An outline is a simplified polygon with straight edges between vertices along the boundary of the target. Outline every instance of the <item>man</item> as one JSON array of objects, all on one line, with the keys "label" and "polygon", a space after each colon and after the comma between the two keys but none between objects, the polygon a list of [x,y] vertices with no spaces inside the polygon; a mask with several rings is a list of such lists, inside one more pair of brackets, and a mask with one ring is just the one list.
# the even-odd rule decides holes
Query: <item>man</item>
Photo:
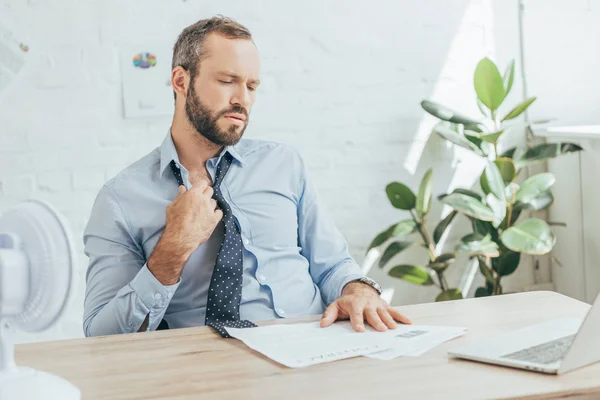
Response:
[{"label": "man", "polygon": [[346,242],[317,200],[302,160],[296,151],[277,143],[241,139],[259,86],[259,55],[248,30],[231,19],[219,17],[200,21],[183,30],[174,47],[171,84],[175,93],[175,112],[170,131],[161,146],[123,171],[100,189],[84,234],[85,252],[89,259],[84,316],[84,333],[90,336],[192,326],[207,324],[219,329],[225,326],[253,326],[249,321],[323,313],[321,324],[325,328],[338,319],[350,318],[354,330],[364,331],[364,321],[381,331],[409,321],[381,299],[378,285],[363,276],[358,266],[348,253]]}]

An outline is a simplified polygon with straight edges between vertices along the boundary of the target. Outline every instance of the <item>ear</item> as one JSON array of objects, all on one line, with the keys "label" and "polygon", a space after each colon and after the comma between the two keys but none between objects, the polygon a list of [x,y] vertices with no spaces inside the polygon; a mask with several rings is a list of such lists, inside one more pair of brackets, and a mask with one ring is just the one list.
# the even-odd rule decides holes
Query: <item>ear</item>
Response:
[{"label": "ear", "polygon": [[189,72],[182,67],[178,66],[172,70],[171,78],[171,82],[173,90],[177,93],[177,97],[185,99],[187,94],[188,89],[190,84],[190,76]]}]

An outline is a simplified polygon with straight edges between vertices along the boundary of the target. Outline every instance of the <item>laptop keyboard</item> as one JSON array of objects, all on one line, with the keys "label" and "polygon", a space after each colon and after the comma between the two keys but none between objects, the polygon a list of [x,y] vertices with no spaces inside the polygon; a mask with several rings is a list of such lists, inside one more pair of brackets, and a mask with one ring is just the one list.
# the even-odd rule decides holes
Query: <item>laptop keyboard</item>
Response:
[{"label": "laptop keyboard", "polygon": [[574,339],[575,335],[568,336],[528,348],[500,357],[514,360],[532,362],[542,364],[550,364],[563,359],[567,351]]}]

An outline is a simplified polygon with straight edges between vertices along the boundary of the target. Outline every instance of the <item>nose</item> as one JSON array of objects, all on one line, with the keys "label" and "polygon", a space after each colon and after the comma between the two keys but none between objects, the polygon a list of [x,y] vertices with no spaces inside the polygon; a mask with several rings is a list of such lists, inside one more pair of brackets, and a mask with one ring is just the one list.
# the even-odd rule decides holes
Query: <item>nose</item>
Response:
[{"label": "nose", "polygon": [[253,101],[250,92],[245,84],[241,84],[236,86],[237,87],[231,99],[230,103],[233,105],[238,105],[244,108],[249,111]]}]

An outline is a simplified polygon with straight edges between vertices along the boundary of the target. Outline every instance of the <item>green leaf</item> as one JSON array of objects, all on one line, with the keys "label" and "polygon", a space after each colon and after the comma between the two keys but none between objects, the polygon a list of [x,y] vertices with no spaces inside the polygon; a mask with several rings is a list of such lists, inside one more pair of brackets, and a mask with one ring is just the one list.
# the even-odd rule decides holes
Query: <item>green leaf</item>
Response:
[{"label": "green leaf", "polygon": [[491,257],[496,257],[499,255],[498,246],[495,242],[493,242],[490,235],[482,236],[476,232],[463,237],[456,247],[456,254],[480,255],[479,254]]},{"label": "green leaf", "polygon": [[[455,188],[452,193],[458,193],[466,195],[470,197],[472,197],[480,201],[482,201],[482,196],[476,192],[471,190],[460,188]],[[440,200],[440,201],[445,197],[449,195],[450,194],[445,194],[438,196],[438,200]]]},{"label": "green leaf", "polygon": [[492,220],[492,225],[496,228],[498,228],[506,217],[506,212],[507,212],[505,200],[500,200],[491,193],[487,195],[486,201],[488,205],[494,212],[495,217],[493,221]]},{"label": "green leaf", "polygon": [[484,171],[484,173],[481,174],[480,179],[480,185],[483,192],[486,196],[491,193],[491,190],[488,183],[487,178]]},{"label": "green leaf", "polygon": [[502,231],[506,229],[507,229],[508,226],[514,226],[519,218],[520,215],[522,211],[513,207],[513,210],[511,216],[511,220],[509,224],[508,220],[508,216],[504,219],[498,229]]},{"label": "green leaf", "polygon": [[499,138],[504,132],[504,130],[501,130],[496,132],[480,136],[481,140],[482,140],[489,143],[497,143],[497,142]]},{"label": "green leaf", "polygon": [[517,193],[515,200],[518,202],[527,204],[548,191],[556,181],[555,176],[551,173],[541,173],[531,177],[524,181]]},{"label": "green leaf", "polygon": [[411,283],[420,285],[425,286],[429,286],[434,284],[433,280],[427,271],[421,267],[412,265],[406,265],[402,264],[404,265],[399,265],[392,267],[387,274],[393,277],[402,279]]},{"label": "green leaf", "polygon": [[489,162],[484,172],[485,179],[491,193],[498,199],[504,202],[505,198],[504,193],[504,181],[499,169],[497,165],[493,162]]},{"label": "green leaf", "polygon": [[572,143],[565,142],[561,143],[548,143],[537,145],[528,149],[518,161],[517,165],[519,168],[525,165],[534,163],[557,157],[561,155],[583,150],[579,145]]},{"label": "green leaf", "polygon": [[485,105],[478,99],[477,100],[477,105],[479,109],[479,110],[484,117],[488,119],[491,119],[491,115],[489,111]]},{"label": "green leaf", "polygon": [[460,114],[440,104],[427,100],[423,100],[421,103],[422,108],[430,114],[442,120],[447,121],[454,123],[461,124],[478,124],[479,121],[466,116]]},{"label": "green leaf", "polygon": [[432,169],[430,168],[425,174],[421,182],[416,200],[416,207],[417,215],[422,219],[428,212],[430,207],[432,195]]},{"label": "green leaf", "polygon": [[498,168],[505,184],[509,184],[511,182],[516,178],[517,174],[516,167],[513,160],[507,157],[498,157],[494,162]]},{"label": "green leaf", "polygon": [[447,126],[440,123],[434,126],[433,131],[445,139],[457,145],[472,151],[481,156],[484,155],[481,149],[476,145],[467,139],[464,135],[453,130]]},{"label": "green leaf", "polygon": [[537,218],[532,218],[522,222],[515,226],[509,228],[502,233],[501,238],[504,245],[513,251],[535,255],[541,255],[546,254],[551,251],[554,246],[556,239],[551,229],[545,221]]},{"label": "green leaf", "polygon": [[493,274],[489,267],[487,265],[485,261],[479,257],[477,258],[479,265],[479,269],[482,274],[485,278],[487,282],[493,282],[494,280]]},{"label": "green leaf", "polygon": [[417,226],[416,222],[412,219],[407,219],[409,220],[404,220],[395,225],[392,226],[392,230],[391,237],[399,237],[408,235],[414,232]]},{"label": "green leaf", "polygon": [[471,219],[473,231],[482,235],[483,236],[490,235],[493,241],[497,242],[499,238],[498,230],[492,226],[491,222],[483,221],[473,218],[469,218]]},{"label": "green leaf", "polygon": [[491,291],[488,288],[484,287],[478,287],[476,290],[475,295],[476,299],[478,297],[486,297],[491,295]]},{"label": "green leaf", "polygon": [[[505,157],[501,157],[494,161],[494,163],[498,169],[503,183],[508,183],[512,181],[517,176],[516,167],[513,160],[509,158]],[[480,177],[480,184],[482,191],[486,194],[493,193],[492,189],[489,184],[487,175],[488,173],[487,167],[484,173]],[[503,200],[506,196],[498,199]],[[490,173],[494,173],[491,170]],[[498,186],[497,188],[494,190],[498,190]]]},{"label": "green leaf", "polygon": [[436,302],[443,301],[458,300],[463,299],[463,297],[462,292],[458,289],[449,289],[445,291],[444,291],[437,296],[435,300]]},{"label": "green leaf", "polygon": [[505,250],[501,252],[500,256],[491,260],[492,264],[492,268],[501,276],[506,276],[512,274],[517,268],[519,264],[521,255],[520,253],[508,250]]},{"label": "green leaf", "polygon": [[434,262],[429,263],[427,266],[435,271],[439,273],[443,272],[446,269],[455,261],[456,254],[452,253],[444,253],[436,258]]},{"label": "green leaf", "polygon": [[553,195],[551,191],[546,192],[542,193],[527,203],[515,203],[515,210],[519,211],[521,210],[525,210],[540,211],[545,209],[552,205],[554,201]]},{"label": "green leaf", "polygon": [[405,185],[401,183],[397,182],[393,182],[387,185],[386,190],[387,195],[392,205],[396,208],[404,210],[410,210],[415,208],[416,202],[416,198],[413,192]]},{"label": "green leaf", "polygon": [[508,204],[513,204],[515,201],[516,194],[520,187],[517,183],[511,182],[505,187],[505,197],[507,201]]},{"label": "green leaf", "polygon": [[454,218],[457,214],[457,210],[452,210],[446,217],[440,221],[434,231],[433,236],[434,243],[437,244],[440,240],[443,234],[446,230]]},{"label": "green leaf", "polygon": [[409,219],[400,222],[389,227],[384,231],[378,234],[368,247],[367,252],[373,248],[381,245],[391,238],[395,237],[399,237],[408,235],[415,231],[416,227],[416,223],[413,219]]},{"label": "green leaf", "polygon": [[437,257],[436,256],[435,262],[452,262],[455,260],[456,256],[456,254],[454,253],[444,253]]},{"label": "green leaf", "polygon": [[514,155],[517,149],[516,147],[511,147],[503,152],[500,156],[500,157],[514,159]]},{"label": "green leaf", "polygon": [[480,149],[481,153],[485,156],[489,155],[490,148],[491,144],[483,141],[484,140],[480,139],[480,135],[476,132],[467,130],[464,130],[464,137],[478,148]]},{"label": "green leaf", "polygon": [[391,227],[380,233],[374,238],[370,244],[367,249],[367,252],[373,248],[381,245],[387,241],[390,238],[391,234],[391,228],[393,227]]},{"label": "green leaf", "polygon": [[504,74],[503,81],[506,95],[508,95],[512,87],[514,79],[514,73],[515,65],[514,60],[512,60],[507,67],[507,68]]},{"label": "green leaf", "polygon": [[456,210],[469,216],[486,221],[494,221],[494,211],[481,202],[472,197],[459,193],[453,193],[441,199],[443,203],[452,207]]},{"label": "green leaf", "polygon": [[532,97],[525,100],[513,108],[502,120],[502,122],[513,119],[517,117],[523,113],[536,99],[536,97]]},{"label": "green leaf", "polygon": [[489,58],[484,58],[477,65],[474,76],[474,88],[480,101],[493,113],[497,110],[505,98],[505,91],[502,77],[499,72],[497,67]]},{"label": "green leaf", "polygon": [[390,244],[386,249],[381,257],[379,261],[379,267],[383,267],[395,256],[406,249],[412,246],[415,242],[401,241],[397,241]]},{"label": "green leaf", "polygon": [[464,124],[463,127],[464,127],[464,131],[469,131],[474,132],[479,134],[483,132],[483,131],[480,126],[481,124],[477,123],[479,124]]}]

